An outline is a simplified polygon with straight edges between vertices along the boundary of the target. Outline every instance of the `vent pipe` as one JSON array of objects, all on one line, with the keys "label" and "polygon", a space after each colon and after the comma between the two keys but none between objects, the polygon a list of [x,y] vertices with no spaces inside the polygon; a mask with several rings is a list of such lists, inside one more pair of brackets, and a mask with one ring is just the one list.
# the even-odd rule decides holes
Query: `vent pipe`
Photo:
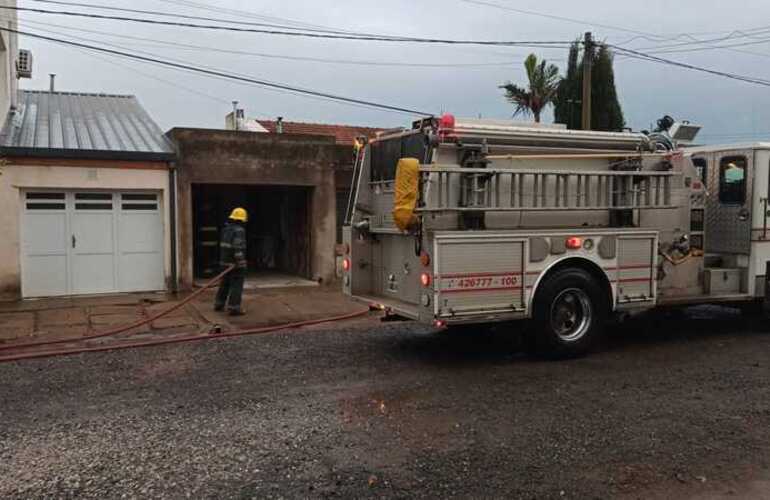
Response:
[{"label": "vent pipe", "polygon": [[276,122],[276,133],[278,134],[282,134],[283,132],[283,118],[282,116],[278,116]]},{"label": "vent pipe", "polygon": [[235,131],[239,131],[238,114],[238,106],[239,102],[237,100],[233,100],[235,101],[232,101],[233,107],[233,127]]},{"label": "vent pipe", "polygon": [[50,92],[55,92],[55,80],[56,74],[49,74],[50,76]]}]

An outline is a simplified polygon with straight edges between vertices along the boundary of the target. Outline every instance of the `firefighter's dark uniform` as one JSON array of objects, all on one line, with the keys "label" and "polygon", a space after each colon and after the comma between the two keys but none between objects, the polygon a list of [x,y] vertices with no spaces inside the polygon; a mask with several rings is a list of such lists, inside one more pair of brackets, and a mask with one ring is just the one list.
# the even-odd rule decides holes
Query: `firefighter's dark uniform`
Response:
[{"label": "firefighter's dark uniform", "polygon": [[242,313],[241,303],[243,288],[247,266],[246,255],[246,233],[244,224],[230,219],[222,231],[220,243],[220,263],[223,269],[231,265],[236,265],[234,269],[223,278],[217,293],[215,303],[215,309],[221,311],[227,306],[228,311],[233,314],[238,314]]}]

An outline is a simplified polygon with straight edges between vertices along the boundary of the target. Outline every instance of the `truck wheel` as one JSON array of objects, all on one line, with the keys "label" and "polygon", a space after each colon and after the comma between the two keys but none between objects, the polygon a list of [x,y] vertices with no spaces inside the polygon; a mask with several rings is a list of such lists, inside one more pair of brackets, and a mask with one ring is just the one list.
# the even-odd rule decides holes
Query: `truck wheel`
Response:
[{"label": "truck wheel", "polygon": [[534,326],[532,342],[538,354],[560,359],[582,356],[588,352],[602,333],[608,312],[605,295],[597,281],[586,271],[576,268],[562,270],[547,279],[539,288],[534,303]]}]

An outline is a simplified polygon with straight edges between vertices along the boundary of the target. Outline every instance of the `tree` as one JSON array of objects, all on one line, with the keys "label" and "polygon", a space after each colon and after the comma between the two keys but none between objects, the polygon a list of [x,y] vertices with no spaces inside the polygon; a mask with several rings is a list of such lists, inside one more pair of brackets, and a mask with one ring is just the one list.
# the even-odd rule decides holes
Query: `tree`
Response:
[{"label": "tree", "polygon": [[516,106],[513,115],[525,114],[524,115],[532,114],[536,123],[540,123],[542,112],[555,98],[559,84],[558,68],[554,64],[549,64],[544,60],[538,63],[536,54],[530,54],[524,63],[528,79],[528,88],[520,87],[510,81],[498,87],[505,90],[506,99]]},{"label": "tree", "polygon": [[[606,46],[602,45],[593,54],[593,66],[591,87],[592,95],[592,103],[591,124],[593,130],[608,131],[621,131],[625,126],[625,121],[616,90],[613,65],[613,54]],[[581,129],[583,70],[585,51],[581,55],[580,42],[576,42],[571,46],[569,54],[567,76],[559,83],[558,96],[555,102],[555,122],[566,124],[569,129]]]}]

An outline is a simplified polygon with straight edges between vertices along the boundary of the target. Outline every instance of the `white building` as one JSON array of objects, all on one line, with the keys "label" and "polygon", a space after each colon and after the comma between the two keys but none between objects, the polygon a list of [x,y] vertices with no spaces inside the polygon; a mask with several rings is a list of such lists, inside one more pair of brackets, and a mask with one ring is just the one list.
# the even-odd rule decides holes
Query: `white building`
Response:
[{"label": "white building", "polygon": [[0,168],[0,286],[0,300],[13,300],[21,298],[165,290],[175,281],[172,237],[174,225],[171,210],[174,195],[170,185],[175,150],[134,96],[18,90],[17,68],[18,46],[15,35],[6,32],[2,34],[3,61],[0,65],[0,102],[5,118],[0,137],[0,154],[4,163]]}]

